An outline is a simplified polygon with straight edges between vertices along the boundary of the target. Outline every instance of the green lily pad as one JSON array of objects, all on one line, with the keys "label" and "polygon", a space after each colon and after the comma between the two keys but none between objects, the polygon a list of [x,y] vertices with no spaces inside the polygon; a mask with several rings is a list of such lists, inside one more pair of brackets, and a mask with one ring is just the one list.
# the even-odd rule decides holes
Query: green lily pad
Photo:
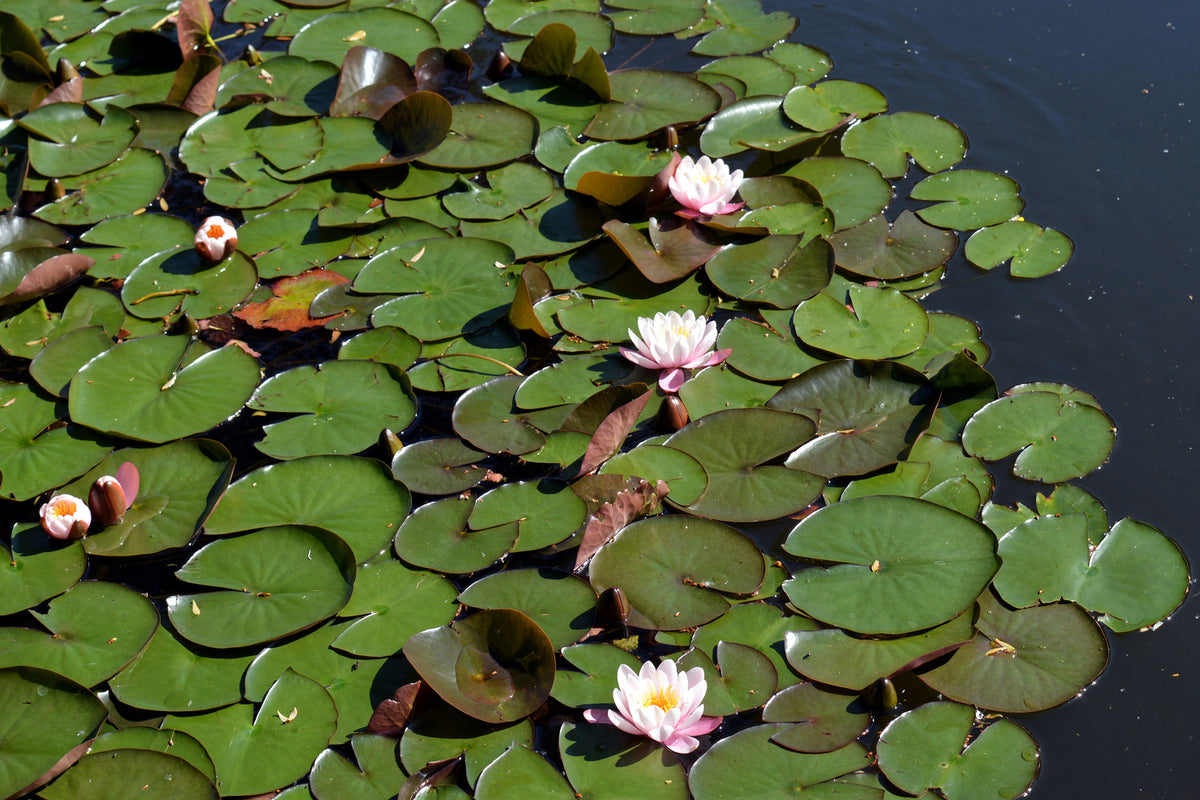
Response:
[{"label": "green lily pad", "polygon": [[897,280],[924,274],[945,264],[957,249],[957,238],[952,232],[929,226],[922,222],[910,210],[904,210],[891,225],[882,214],[854,228],[841,231],[830,238],[838,267],[865,277],[883,280]]},{"label": "green lily pad", "polygon": [[489,170],[486,174],[487,189],[469,182],[464,191],[452,192],[443,196],[442,201],[448,211],[461,219],[503,219],[521,209],[534,205],[550,196],[554,188],[553,179],[542,170],[532,165],[517,162],[498,169]]},{"label": "green lily pad", "polygon": [[773,696],[763,709],[763,722],[792,722],[794,726],[772,736],[771,741],[798,752],[813,753],[830,752],[853,742],[870,725],[871,717],[862,698],[856,693],[838,692],[820,688],[813,684],[806,683],[795,685]]},{"label": "green lily pad", "polygon": [[730,244],[723,247],[709,260],[705,270],[709,278],[721,291],[740,299],[769,305],[778,308],[791,308],[815,295],[828,284],[833,269],[830,246],[822,239],[811,239],[806,242],[799,236],[768,236],[746,244]]},{"label": "green lily pad", "polygon": [[349,230],[319,227],[316,212],[302,209],[290,209],[262,214],[250,220],[238,230],[239,246],[243,252],[253,254],[258,274],[265,278],[298,275],[311,268],[323,267],[346,252],[350,247],[352,234]]},{"label": "green lily pad", "polygon": [[783,586],[789,598],[800,609],[819,620],[860,633],[902,634],[938,625],[967,610],[998,569],[994,538],[982,524],[935,504],[906,497],[877,496],[845,501],[820,509],[793,528],[785,542],[784,550],[802,558],[835,563],[833,567],[804,569]]},{"label": "green lily pad", "polygon": [[167,717],[162,725],[189,733],[203,744],[216,766],[217,774],[216,784],[223,796],[260,794],[286,786],[308,773],[314,760],[329,742],[337,726],[337,711],[328,692],[316,682],[289,669],[270,689],[256,713],[251,703],[240,703],[200,715]]},{"label": "green lily pad", "polygon": [[850,308],[823,292],[799,304],[792,321],[798,338],[810,346],[829,351],[848,358],[881,359],[903,356],[915,351],[925,340],[929,330],[928,315],[918,302],[891,288],[856,285],[849,287]]},{"label": "green lily pad", "polygon": [[48,800],[68,800],[94,791],[114,800],[133,800],[154,792],[184,800],[217,800],[220,795],[210,779],[184,759],[164,753],[141,749],[118,749],[87,754],[52,784],[38,793]]},{"label": "green lily pad", "polygon": [[514,398],[514,402],[522,408],[533,409],[582,402],[600,391],[606,385],[627,377],[634,367],[613,348],[598,354],[574,356],[535,372],[522,383]]},{"label": "green lily pad", "polygon": [[580,90],[578,84],[563,77],[527,74],[484,87],[484,94],[491,99],[520,109],[536,118],[541,131],[534,152],[541,164],[561,173],[573,154],[584,147],[576,142],[568,130],[577,134],[589,124],[600,108],[600,101],[593,93]]},{"label": "green lily pad", "polygon": [[576,531],[585,521],[587,514],[586,506],[570,488],[568,484],[548,477],[541,480],[509,483],[486,492],[478,498],[468,520],[469,527],[474,531],[517,523],[518,539],[511,551],[518,552],[542,549],[562,541]]},{"label": "green lily pad", "polygon": [[861,744],[853,743],[827,753],[799,753],[774,743],[772,739],[794,727],[788,723],[769,723],[748,728],[718,742],[695,763],[689,776],[689,783],[693,797],[699,800],[740,797],[762,800],[785,800],[799,793],[850,800],[879,800],[879,791],[865,787],[848,786],[829,783],[833,779],[867,766],[871,763],[871,756]]},{"label": "green lily pad", "polygon": [[137,124],[134,116],[124,109],[113,106],[102,116],[90,110],[85,104],[55,103],[35,110],[21,118],[20,126],[50,141],[33,138],[29,140],[29,164],[41,174],[50,177],[64,177],[92,171],[111,163],[129,148],[137,132]]},{"label": "green lily pad", "polygon": [[394,325],[423,340],[441,339],[480,329],[494,323],[505,314],[515,291],[516,279],[507,268],[514,260],[513,249],[496,241],[472,238],[422,239],[378,253],[362,268],[354,282],[354,290],[365,293],[392,293],[405,295],[377,307],[372,316],[373,326]]},{"label": "green lily pad", "polygon": [[838,360],[816,366],[790,381],[767,403],[768,407],[805,415],[818,420],[815,438],[802,444],[788,457],[787,466],[830,477],[865,474],[902,459],[927,423],[937,396],[927,390],[924,377],[909,368],[888,363]]},{"label": "green lily pad", "polygon": [[606,14],[612,21],[615,29],[620,32],[646,36],[652,36],[678,32],[694,25],[701,20],[705,3],[701,0],[682,0],[668,4],[664,4],[651,0],[619,0],[605,5],[621,11],[610,11]]},{"label": "green lily pad", "polygon": [[[532,12],[526,0],[496,0],[485,7],[485,16],[488,23],[495,28],[507,32],[517,20]],[[541,0],[536,7],[538,11],[562,11],[571,10],[592,13],[600,13],[600,5],[598,0]]]},{"label": "green lily pad", "polygon": [[350,742],[356,764],[350,761],[337,750],[327,749],[316,758],[309,780],[311,789],[318,800],[389,800],[396,795],[395,788],[403,784],[405,776],[398,763],[395,740],[391,737],[368,734],[352,736]]},{"label": "green lily pad", "polygon": [[705,7],[706,18],[717,25],[717,29],[705,35],[692,49],[693,53],[712,57],[753,53],[764,49],[788,37],[797,25],[797,19],[783,11],[764,13],[756,0],[709,0]]},{"label": "green lily pad", "polygon": [[339,613],[340,617],[358,617],[354,623],[343,629],[331,646],[356,656],[390,656],[400,650],[410,636],[422,630],[447,624],[459,609],[455,601],[457,591],[452,583],[438,575],[410,569],[398,561],[389,559],[369,562],[359,567],[351,599]]},{"label": "green lily pad", "polygon": [[36,356],[30,366],[30,376],[45,390],[60,397],[66,397],[69,384],[77,372],[90,360],[114,346],[112,335],[101,326],[91,326],[71,331],[57,338]]},{"label": "green lily pad", "polygon": [[548,697],[555,669],[554,649],[543,631],[523,613],[509,609],[482,610],[445,627],[427,630],[410,637],[404,648],[404,654],[425,681],[445,700],[463,713],[488,723],[512,722],[532,714]]},{"label": "green lily pad", "polygon": [[999,712],[1024,713],[1047,709],[1066,702],[1097,678],[1108,660],[1108,647],[1104,634],[1089,614],[1072,602],[1017,610],[1006,609],[989,591],[980,597],[974,639],[956,650],[947,662],[919,674],[920,679],[950,699]]},{"label": "green lily pad", "polygon": [[198,550],[175,574],[190,583],[230,590],[170,596],[167,600],[168,614],[179,635],[197,644],[218,648],[234,648],[267,642],[311,626],[339,611],[349,600],[353,586],[354,562],[348,547],[339,539],[298,526],[281,526],[229,539],[215,541]]},{"label": "green lily pad", "polygon": [[504,242],[512,247],[518,259],[553,256],[574,250],[599,235],[603,219],[593,204],[582,202],[572,194],[556,189],[549,198],[534,206],[523,210],[503,220],[495,221],[463,221],[460,227],[463,237],[485,238]]},{"label": "green lily pad", "polygon": [[233,98],[240,96],[265,96],[267,109],[277,114],[299,117],[327,113],[334,97],[339,70],[327,62],[282,55],[257,68],[247,68],[222,83],[218,90],[215,105],[219,108],[226,107]]},{"label": "green lily pad", "polygon": [[750,409],[762,407],[778,389],[777,385],[745,377],[722,364],[701,370],[683,384],[679,394],[691,418],[698,419],[712,413],[733,409]]},{"label": "green lily pad", "polygon": [[23,628],[9,627],[0,632],[0,667],[27,666],[48,669],[84,686],[93,686],[112,676],[129,662],[147,642],[159,624],[158,614],[152,603],[143,596],[125,586],[99,581],[82,581],[50,602],[47,612],[30,612],[50,633]]},{"label": "green lily pad", "polygon": [[187,762],[211,781],[215,778],[215,767],[204,748],[194,737],[180,731],[159,729],[138,726],[104,732],[89,744],[89,753],[99,753],[117,750],[150,750],[174,756]]},{"label": "green lily pad", "polygon": [[177,637],[167,623],[158,627],[140,654],[108,681],[111,692],[124,704],[149,711],[182,712],[201,711],[241,701],[241,679],[255,654],[214,654]]},{"label": "green lily pad", "polygon": [[312,61],[325,61],[340,66],[347,52],[354,46],[372,47],[397,56],[410,64],[415,63],[421,51],[441,44],[435,25],[418,16],[399,9],[366,7],[351,11],[337,12],[318,18],[298,31],[288,47],[289,55]]},{"label": "green lily pad", "polygon": [[[785,644],[797,632],[816,630],[817,624],[806,617],[782,612],[776,607],[756,602],[743,602],[733,607],[719,618],[698,628],[691,637],[689,644],[712,658],[717,658],[717,648],[721,642],[731,642],[751,647],[768,658],[774,666],[779,689],[796,684],[800,679],[785,657]],[[767,581],[773,580],[769,570]]]},{"label": "green lily pad", "polygon": [[[522,411],[516,407],[514,396],[525,378],[512,375],[493,379],[464,393],[454,405],[453,424],[456,433],[474,446],[489,452],[519,455],[539,449],[545,444],[545,435],[537,422],[558,409],[546,409],[535,411]],[[558,429],[556,424],[551,430]]]},{"label": "green lily pad", "polygon": [[832,129],[851,119],[863,120],[870,116],[884,112],[888,107],[887,100],[880,91],[866,84],[839,80],[831,80],[811,85],[796,87],[787,92],[782,105],[783,112],[796,123],[812,130],[820,131]]},{"label": "green lily pad", "polygon": [[764,563],[756,545],[734,529],[712,520],[679,516],[664,516],[640,520],[624,528],[593,557],[589,574],[593,588],[598,592],[614,586],[621,588],[631,607],[629,618],[631,624],[656,630],[678,630],[703,624],[721,615],[732,605],[726,595],[746,595],[758,590],[764,576]]},{"label": "green lily pad", "polygon": [[185,313],[198,320],[229,312],[251,293],[258,279],[256,264],[241,251],[235,251],[216,264],[205,260],[192,249],[181,249],[177,246],[147,258],[131,271],[122,288],[121,298],[131,314],[145,319],[163,318]]},{"label": "green lily pad", "polygon": [[76,225],[88,225],[107,218],[128,214],[149,204],[156,198],[165,184],[167,176],[166,166],[161,156],[153,151],[133,148],[114,161],[101,167],[64,179],[63,184],[69,192],[64,198],[42,206],[33,213],[38,218],[55,224]]},{"label": "green lily pad", "polygon": [[11,549],[0,544],[0,614],[9,615],[39,605],[46,600],[62,593],[72,586],[83,576],[86,565],[86,557],[79,541],[62,542],[48,537],[40,525],[31,523],[12,527]]},{"label": "green lily pad", "polygon": [[722,327],[716,343],[717,349],[732,349],[726,363],[741,373],[760,381],[785,381],[795,377],[824,361],[805,347],[794,336],[791,329],[792,310],[788,309],[780,321],[773,321],[769,315],[764,315],[765,324],[743,317],[728,320]]},{"label": "green lily pad", "polygon": [[94,247],[77,247],[75,252],[92,256],[98,262],[89,272],[89,276],[100,279],[124,278],[147,257],[179,245],[185,246],[194,238],[195,227],[183,219],[166,214],[147,213],[107,219],[91,227],[80,235],[80,239]]},{"label": "green lily pad", "polygon": [[544,568],[532,569],[513,569],[487,576],[471,584],[458,598],[461,603],[475,608],[488,609],[508,608],[518,610],[532,620],[545,632],[553,647],[558,650],[570,645],[587,634],[593,624],[596,594],[586,582],[568,573]]},{"label": "green lily pad", "polygon": [[260,384],[246,404],[249,408],[277,412],[309,412],[304,415],[264,426],[266,437],[255,445],[261,451],[278,459],[291,459],[314,455],[356,453],[375,443],[383,429],[399,431],[407,427],[416,415],[416,402],[403,372],[388,365],[362,361],[325,361],[316,367],[302,366],[279,374]]},{"label": "green lily pad", "polygon": [[414,364],[421,351],[421,342],[401,329],[391,326],[385,326],[367,331],[343,342],[338,352],[338,359],[343,360],[368,360],[392,365],[404,370]]},{"label": "green lily pad", "polygon": [[705,716],[725,716],[761,707],[774,693],[779,682],[774,665],[766,655],[755,648],[737,643],[722,642],[715,648],[716,658],[711,658],[704,650],[688,650],[678,660],[680,672],[701,666],[705,674],[707,689],[704,699]]},{"label": "green lily pad", "polygon": [[[105,707],[92,693],[65,677],[45,670],[22,666],[13,668],[0,669],[0,704],[8,710],[0,726],[0,738],[5,743],[0,752],[0,792],[12,797],[38,779],[70,751],[90,737],[108,715]],[[47,720],[54,720],[55,724],[47,726]]]},{"label": "green lily pad", "polygon": [[666,444],[696,458],[708,473],[709,487],[703,496],[686,510],[698,516],[740,522],[759,521],[781,517],[803,509],[819,495],[825,480],[807,472],[767,463],[811,438],[816,428],[808,417],[762,408],[720,410],[690,423],[667,440]]},{"label": "green lily pad", "polygon": [[[325,128],[306,114],[304,118],[284,117],[261,105],[251,104],[239,107],[222,109],[202,116],[189,129],[180,144],[179,157],[191,171],[211,179],[229,175],[229,170],[239,164],[265,159],[281,170],[293,169],[308,163],[320,153],[326,138]],[[244,180],[249,174],[238,173]]]},{"label": "green lily pad", "polygon": [[332,531],[353,549],[355,561],[362,563],[385,548],[412,503],[406,488],[394,481],[385,466],[371,459],[348,456],[314,456],[266,466],[241,477],[224,495],[205,528],[205,533],[218,536],[238,531],[286,524],[307,525]]},{"label": "green lily pad", "polygon": [[470,529],[468,520],[474,507],[474,500],[455,497],[432,502],[420,507],[401,524],[395,538],[395,552],[408,563],[442,572],[460,574],[473,572],[486,568],[515,546],[519,528],[518,523],[514,521],[491,527]]},{"label": "green lily pad", "polygon": [[881,679],[895,676],[948,652],[973,637],[974,629],[970,614],[961,614],[949,621],[924,632],[898,637],[875,639],[851,635],[838,628],[802,630],[788,633],[786,644],[788,663],[807,677],[824,684],[862,691]]},{"label": "green lily pad", "polygon": [[475,796],[478,800],[504,800],[527,793],[533,793],[542,800],[572,800],[576,797],[563,775],[542,756],[537,754],[527,746],[514,743],[506,752],[482,770],[476,787]]},{"label": "green lily pad", "polygon": [[0,492],[8,499],[25,501],[49,489],[60,486],[93,466],[113,448],[111,440],[75,425],[53,426],[66,415],[61,402],[45,398],[25,384],[0,383]]},{"label": "green lily pad", "polygon": [[643,478],[653,485],[662,480],[669,486],[672,501],[683,507],[696,502],[708,487],[707,473],[697,459],[678,449],[654,445],[642,445],[630,451],[618,454],[607,460],[601,468],[599,474],[629,475]]},{"label": "green lily pad", "polygon": [[819,138],[825,134],[810,131],[790,121],[781,111],[782,97],[768,95],[743,99],[724,107],[707,122],[701,135],[700,144],[702,151],[709,156],[722,158],[750,149],[782,150]]},{"label": "green lily pad", "polygon": [[613,698],[613,691],[618,688],[617,677],[619,667],[623,664],[636,671],[640,668],[640,662],[636,656],[612,644],[597,643],[567,646],[562,649],[563,658],[580,671],[561,669],[557,670],[551,696],[565,705],[577,708],[611,705]]},{"label": "green lily pad", "polygon": [[843,230],[860,225],[880,213],[892,199],[893,188],[872,165],[855,159],[835,157],[814,157],[805,159],[789,169],[784,174],[807,182],[817,190],[825,206],[834,215],[835,230]]},{"label": "green lily pad", "polygon": [[956,703],[936,702],[927,704],[906,713],[890,723],[879,735],[879,768],[888,779],[906,792],[918,794],[935,787],[949,800],[968,800],[985,796],[1010,800],[1024,795],[1036,778],[1040,764],[1037,743],[1024,727],[1007,720],[1000,720],[985,727],[964,750],[963,742],[969,740],[975,720],[974,708]]},{"label": "green lily pad", "polygon": [[424,343],[421,354],[422,362],[408,372],[414,388],[434,392],[463,391],[480,385],[499,376],[508,375],[525,360],[525,350],[517,333],[509,324],[500,324],[454,338]]},{"label": "green lily pad", "polygon": [[[481,772],[513,744],[532,746],[534,737],[533,726],[526,720],[509,723],[493,724],[470,717],[454,708],[441,704],[435,704],[411,720],[402,737],[399,750],[403,766],[411,775],[429,765],[460,757],[465,761],[467,781],[472,784],[478,780]],[[448,795],[444,800],[458,800],[460,795]],[[431,799],[442,800],[443,796],[430,794]]]},{"label": "green lily pad", "polygon": [[844,155],[872,163],[886,178],[900,178],[907,174],[909,156],[927,173],[938,173],[950,168],[962,160],[967,150],[967,138],[959,128],[945,119],[920,112],[899,112],[875,117],[849,129],[842,138],[841,146]]},{"label": "green lily pad", "polygon": [[[564,25],[569,27],[576,37],[578,51],[583,52],[590,48],[598,52],[606,52],[613,47],[613,23],[606,15],[570,10],[548,10],[529,13],[515,20],[508,28],[508,32],[525,36],[535,35],[548,25]],[[514,41],[505,42],[504,51],[512,60],[521,61],[532,39],[519,39]]]},{"label": "green lily pad", "polygon": [[686,75],[658,70],[629,69],[612,73],[609,77],[611,88],[611,101],[605,103],[584,132],[589,138],[605,140],[630,140],[642,138],[666,126],[690,124],[709,116],[718,110],[720,102],[718,93],[699,80]]},{"label": "green lily pad", "polygon": [[394,457],[391,464],[393,475],[411,490],[421,494],[438,495],[456,494],[478,484],[487,473],[487,468],[477,465],[488,455],[466,445],[463,441],[453,436],[419,441],[404,446]]},{"label": "green lily pad", "polygon": [[975,232],[968,240],[963,253],[971,263],[984,269],[991,269],[1011,259],[1010,275],[1020,278],[1035,278],[1050,274],[1062,268],[1072,256],[1073,244],[1070,238],[1056,230],[1039,226],[1023,220],[1011,220]]},{"label": "green lily pad", "polygon": [[149,448],[130,448],[114,451],[82,477],[64,487],[64,491],[79,497],[87,497],[93,483],[102,475],[116,475],[121,465],[127,462],[133,463],[140,473],[140,486],[137,497],[121,522],[102,527],[95,523],[82,543],[86,552],[96,555],[132,556],[154,553],[186,545],[203,524],[227,485],[233,470],[233,459],[222,445],[211,440],[191,439]]},{"label": "green lily pad", "polygon": [[999,224],[1019,214],[1025,202],[1020,196],[1018,183],[1007,176],[980,170],[955,170],[929,176],[913,187],[910,195],[913,200],[942,201],[935,205],[926,207],[917,211],[918,216],[930,224],[941,227],[967,230]]},{"label": "green lily pad", "polygon": [[419,158],[421,163],[431,166],[462,170],[472,170],[509,163],[531,152],[536,136],[536,121],[534,117],[518,108],[496,103],[464,103],[453,106],[453,119],[450,126],[450,132],[439,146]]},{"label": "green lily pad", "polygon": [[709,62],[696,71],[696,76],[710,85],[721,83],[728,85],[730,77],[745,86],[745,91],[738,99],[751,96],[786,94],[795,84],[796,78],[788,69],[778,62],[755,56],[731,56]]},{"label": "green lily pad", "polygon": [[41,299],[0,324],[0,346],[12,356],[32,359],[58,338],[87,327],[99,326],[112,336],[117,335],[123,326],[125,315],[119,300],[110,292],[81,286],[74,293],[60,314],[50,312]]},{"label": "green lily pad", "polygon": [[620,206],[647,191],[657,175],[670,164],[671,154],[658,150],[647,143],[629,143],[610,141],[587,146],[572,158],[563,174],[565,188],[587,194],[608,205]]},{"label": "green lily pad", "polygon": [[689,797],[686,771],[674,754],[642,737],[634,737],[609,725],[564,723],[558,733],[558,746],[567,778],[577,794],[596,800],[624,800],[628,795],[630,785],[637,785],[639,797],[645,800],[685,800]]},{"label": "green lily pad", "polygon": [[213,350],[195,357],[201,346],[193,349],[190,337],[163,335],[130,340],[91,360],[74,378],[69,397],[70,416],[77,422],[108,433],[151,442],[163,442],[202,432],[235,415],[260,381],[258,361],[236,347]]},{"label": "green lily pad", "polygon": [[998,551],[1004,563],[993,584],[1006,603],[1021,608],[1063,600],[1073,601],[1090,611],[1106,614],[1102,620],[1118,631],[1132,630],[1158,622],[1174,611],[1185,598],[1189,582],[1188,565],[1177,545],[1151,526],[1127,518],[1118,522],[1093,551],[1089,546],[1087,516],[1070,513],[1041,516],[1019,525],[1001,537]]},{"label": "green lily pad", "polygon": [[1033,391],[1018,393],[994,400],[973,415],[963,432],[963,447],[969,453],[993,462],[1019,451],[1012,472],[1019,477],[1051,483],[1057,483],[1083,476],[1101,466],[1107,459],[1115,443],[1116,430],[1110,417],[1095,406],[1065,398],[1053,391]]}]

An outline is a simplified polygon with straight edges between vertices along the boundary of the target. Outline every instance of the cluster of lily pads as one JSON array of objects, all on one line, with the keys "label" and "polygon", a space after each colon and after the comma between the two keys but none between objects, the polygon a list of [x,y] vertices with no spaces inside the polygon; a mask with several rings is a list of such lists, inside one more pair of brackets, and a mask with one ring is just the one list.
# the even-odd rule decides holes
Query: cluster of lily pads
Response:
[{"label": "cluster of lily pads", "polygon": [[[972,321],[925,307],[964,239],[961,262],[1030,279],[1061,269],[1072,254],[1067,236],[1024,220],[1018,184],[1004,175],[960,167],[968,142],[956,125],[926,113],[894,111],[873,86],[834,78],[825,52],[788,41],[797,20],[748,0],[490,0],[237,0],[211,10],[203,0],[6,0],[0,15],[0,378],[0,503],[15,523],[0,558],[0,797],[363,798],[776,798],[1019,797],[1035,780],[1041,754],[1028,730],[1005,717],[1066,703],[1101,674],[1109,654],[1105,634],[1155,626],[1183,602],[1190,575],[1178,546],[1145,522],[1109,519],[1101,502],[1071,482],[1102,466],[1115,444],[1115,426],[1091,395],[1061,383],[1031,383],[1000,390],[985,368],[990,351]],[[605,67],[615,34],[694,37],[695,73]],[[78,498],[132,473],[140,485],[82,525],[48,497]],[[700,157],[722,182],[739,168],[738,202],[680,190],[680,164]],[[989,461],[1043,487],[1029,505],[995,505]]]}]

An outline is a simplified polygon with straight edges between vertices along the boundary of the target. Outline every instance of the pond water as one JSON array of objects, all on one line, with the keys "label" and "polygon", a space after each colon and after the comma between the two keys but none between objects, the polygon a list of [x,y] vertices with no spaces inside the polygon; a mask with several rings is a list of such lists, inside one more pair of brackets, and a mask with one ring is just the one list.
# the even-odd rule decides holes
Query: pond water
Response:
[{"label": "pond water", "polygon": [[[1196,42],[1200,27],[1200,6],[1186,2],[1076,2],[1037,0],[983,4],[940,0],[859,0],[853,3],[785,4],[801,20],[795,39],[823,48],[834,58],[834,77],[871,82],[889,98],[892,110],[924,110],[953,120],[970,136],[969,166],[1008,172],[1022,184],[1031,220],[1065,231],[1075,242],[1075,257],[1064,271],[1029,285],[960,268],[956,285],[927,300],[929,307],[966,314],[979,323],[994,351],[989,367],[1001,388],[1029,379],[1063,380],[1095,394],[1119,426],[1118,442],[1109,464],[1080,482],[1104,502],[1113,520],[1130,515],[1161,529],[1179,543],[1196,569],[1200,545],[1189,504],[1196,492],[1200,375],[1195,368],[1195,329],[1200,317],[1200,292],[1192,279],[1200,257],[1200,231],[1192,197],[1200,178]],[[1200,695],[1200,603],[1194,593],[1172,619],[1154,633],[1114,636],[1111,665],[1083,699],[1025,720],[1043,747],[1043,770],[1031,797],[1104,800],[1194,797],[1195,702]],[[1004,501],[1031,501],[1033,487],[1023,487]]]}]

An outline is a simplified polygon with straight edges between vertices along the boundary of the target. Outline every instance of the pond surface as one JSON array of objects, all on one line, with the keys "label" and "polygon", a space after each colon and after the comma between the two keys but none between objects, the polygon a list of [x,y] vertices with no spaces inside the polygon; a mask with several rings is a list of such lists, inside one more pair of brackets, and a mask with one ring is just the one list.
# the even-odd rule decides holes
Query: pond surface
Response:
[{"label": "pond surface", "polygon": [[[1195,367],[1195,330],[1200,317],[1200,290],[1193,278],[1200,259],[1200,230],[1193,200],[1200,178],[1196,44],[1200,29],[1200,5],[1184,2],[1066,2],[1062,0],[992,3],[916,0],[905,3],[862,0],[853,3],[785,4],[801,20],[794,39],[819,46],[834,57],[836,77],[873,83],[889,98],[893,110],[922,110],[947,117],[968,133],[970,166],[1008,172],[1021,183],[1032,216],[1074,238],[1075,256],[1067,268],[1034,284],[1020,284],[998,273],[972,278],[927,300],[929,307],[966,314],[979,323],[994,351],[989,367],[1001,387],[1031,379],[1063,380],[1095,394],[1119,426],[1118,442],[1109,464],[1080,482],[1103,501],[1114,519],[1128,514],[1159,528],[1179,542],[1196,572],[1200,550],[1191,503],[1196,493],[1200,374]],[[1155,633],[1114,636],[1111,665],[1083,699],[1024,720],[1043,746],[1043,769],[1031,797],[1119,800],[1195,797],[1195,702],[1200,693],[1200,602],[1193,593],[1174,617]],[[1028,503],[1032,488],[1024,487],[1018,497]]]}]

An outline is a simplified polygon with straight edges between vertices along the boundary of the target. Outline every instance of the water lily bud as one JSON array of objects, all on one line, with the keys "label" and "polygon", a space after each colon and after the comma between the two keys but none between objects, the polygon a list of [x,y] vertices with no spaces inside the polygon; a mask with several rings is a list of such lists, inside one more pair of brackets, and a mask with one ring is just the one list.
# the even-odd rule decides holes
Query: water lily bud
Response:
[{"label": "water lily bud", "polygon": [[91,514],[86,504],[81,500],[71,495],[62,494],[53,496],[46,504],[42,505],[39,511],[42,527],[51,537],[64,540],[82,538],[91,523]]},{"label": "water lily bud", "polygon": [[205,219],[197,231],[194,242],[195,251],[203,258],[209,261],[219,261],[236,248],[238,242],[236,229],[232,222],[226,218],[214,216]]},{"label": "water lily bud", "polygon": [[659,423],[668,430],[677,431],[686,425],[689,420],[689,415],[686,407],[680,398],[676,395],[669,395],[664,399],[659,411]]},{"label": "water lily bud", "polygon": [[111,525],[122,521],[128,506],[124,489],[116,478],[106,475],[99,478],[95,481],[89,493],[88,505],[95,519],[103,525]]}]

